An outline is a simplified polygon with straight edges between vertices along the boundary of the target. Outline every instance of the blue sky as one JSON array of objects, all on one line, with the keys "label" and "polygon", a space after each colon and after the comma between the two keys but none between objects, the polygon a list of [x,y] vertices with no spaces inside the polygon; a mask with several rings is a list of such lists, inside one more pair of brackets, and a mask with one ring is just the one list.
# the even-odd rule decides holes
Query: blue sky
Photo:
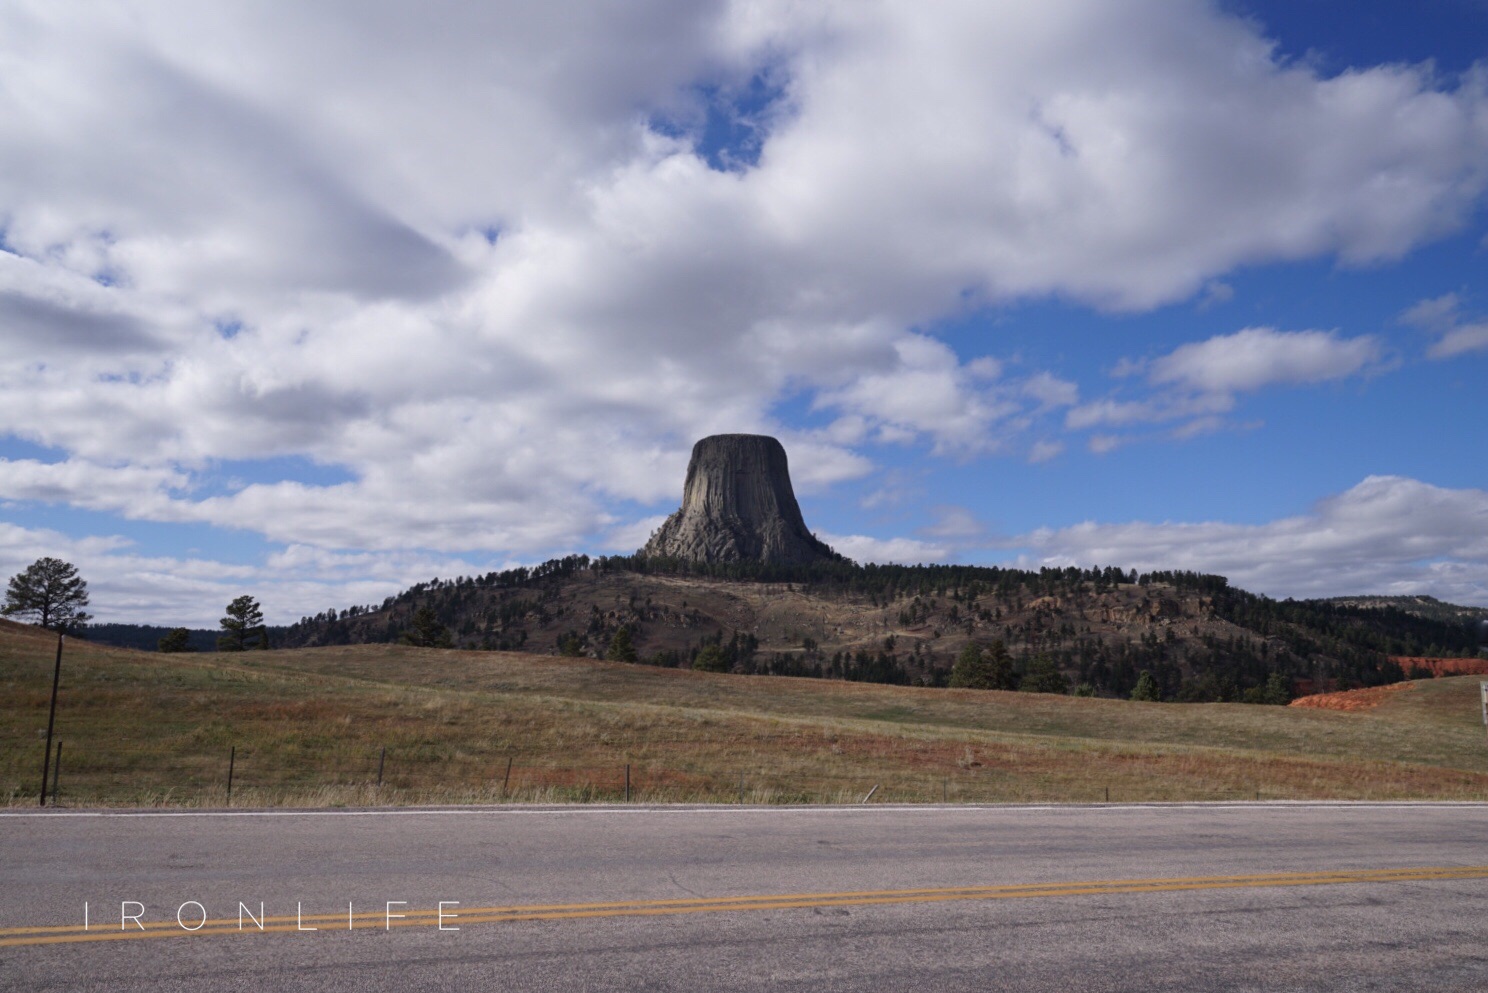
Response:
[{"label": "blue sky", "polygon": [[414,12],[396,4],[123,3],[109,14],[18,0],[0,6],[0,405],[0,574],[53,554],[80,564],[100,619],[211,626],[234,595],[258,595],[273,622],[380,599],[416,581],[582,553],[632,551],[677,503],[691,443],[710,432],[766,431],[785,442],[808,524],[857,559],[1202,569],[1275,597],[1410,592],[1488,606],[1488,496],[1480,452],[1488,362],[1488,6],[1481,2],[1065,0],[1043,4],[706,2],[578,3],[560,9],[450,1]]}]

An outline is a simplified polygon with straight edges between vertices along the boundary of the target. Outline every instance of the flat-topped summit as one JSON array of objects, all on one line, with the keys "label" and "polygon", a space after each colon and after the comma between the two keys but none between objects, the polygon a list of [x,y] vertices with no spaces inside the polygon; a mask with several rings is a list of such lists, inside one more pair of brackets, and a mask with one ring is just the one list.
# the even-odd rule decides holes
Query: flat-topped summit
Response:
[{"label": "flat-topped summit", "polygon": [[776,438],[760,435],[728,434],[706,437],[695,444],[689,465],[681,509],[671,515],[641,551],[641,555],[707,563],[750,561],[790,566],[839,557],[807,529],[792,489],[785,450]]}]

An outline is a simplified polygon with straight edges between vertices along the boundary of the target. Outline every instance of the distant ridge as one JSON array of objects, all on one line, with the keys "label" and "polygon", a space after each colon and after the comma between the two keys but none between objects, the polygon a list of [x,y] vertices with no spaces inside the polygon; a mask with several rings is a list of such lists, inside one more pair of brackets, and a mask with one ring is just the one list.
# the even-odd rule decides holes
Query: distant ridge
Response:
[{"label": "distant ridge", "polygon": [[1438,620],[1448,620],[1475,619],[1488,622],[1488,607],[1474,607],[1448,603],[1427,595],[1360,595],[1329,598],[1320,602],[1344,606],[1379,609],[1392,608],[1418,616]]},{"label": "distant ridge", "polygon": [[794,566],[751,561],[704,563],[635,555],[592,559],[581,555],[505,572],[421,583],[380,604],[309,616],[274,638],[276,648],[399,641],[412,629],[416,610],[438,619],[458,647],[629,659],[657,666],[690,667],[708,645],[721,650],[711,658],[735,673],[778,674],[901,684],[945,685],[960,651],[969,643],[1004,642],[1020,679],[1051,665],[1064,676],[1063,686],[1105,696],[1129,696],[1143,671],[1150,672],[1164,700],[1247,700],[1280,677],[1295,693],[1317,687],[1330,690],[1396,682],[1408,675],[1390,656],[1464,657],[1478,654],[1481,642],[1471,619],[1432,620],[1391,606],[1363,607],[1319,601],[1278,601],[1231,587],[1224,577],[1187,572],[1138,573],[1113,567],[1027,570],[963,565],[858,565],[841,558]]}]

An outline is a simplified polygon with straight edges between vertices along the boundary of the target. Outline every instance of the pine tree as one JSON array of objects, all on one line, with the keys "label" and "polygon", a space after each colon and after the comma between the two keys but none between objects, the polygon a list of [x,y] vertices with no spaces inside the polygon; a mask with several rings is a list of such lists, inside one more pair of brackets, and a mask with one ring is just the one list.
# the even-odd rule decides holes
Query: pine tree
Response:
[{"label": "pine tree", "polygon": [[621,626],[616,632],[612,638],[606,654],[607,660],[623,662],[636,662],[638,658],[637,651],[633,643],[630,631],[627,626]]},{"label": "pine tree", "polygon": [[988,689],[993,688],[988,664],[981,646],[975,642],[969,642],[960,652],[951,672],[949,686],[953,688],[965,688]]},{"label": "pine tree", "polygon": [[42,627],[63,630],[80,626],[91,618],[81,610],[90,603],[86,583],[77,574],[76,566],[48,556],[38,560],[10,579],[1,613],[32,618]]},{"label": "pine tree", "polygon": [[1025,692],[1064,694],[1069,693],[1069,680],[1057,667],[1053,660],[1042,653],[1031,661],[1026,674],[1019,685],[1019,689]]},{"label": "pine tree", "polygon": [[190,642],[190,632],[185,627],[177,627],[158,640],[158,651],[162,653],[178,653],[195,651]]},{"label": "pine tree", "polygon": [[715,644],[707,644],[701,649],[694,660],[692,668],[699,671],[718,672],[728,672],[728,662],[721,648]]},{"label": "pine tree", "polygon": [[449,630],[439,619],[432,607],[425,604],[415,609],[409,629],[405,630],[401,638],[402,643],[418,647],[453,648],[453,643]]},{"label": "pine tree", "polygon": [[226,615],[220,621],[223,632],[218,638],[217,647],[219,651],[234,652],[252,649],[268,649],[267,633],[261,608],[255,599],[247,594],[234,599],[226,608]]},{"label": "pine tree", "polygon": [[1018,677],[1005,644],[1000,638],[992,642],[986,653],[988,677],[991,689],[1004,690],[1014,690],[1018,688]]},{"label": "pine tree", "polygon": [[1292,698],[1291,682],[1281,672],[1272,672],[1269,676],[1263,692],[1263,703],[1274,705],[1288,705]]},{"label": "pine tree", "polygon": [[1156,682],[1149,671],[1141,670],[1137,682],[1131,693],[1130,700],[1157,702],[1161,700],[1161,694]]}]

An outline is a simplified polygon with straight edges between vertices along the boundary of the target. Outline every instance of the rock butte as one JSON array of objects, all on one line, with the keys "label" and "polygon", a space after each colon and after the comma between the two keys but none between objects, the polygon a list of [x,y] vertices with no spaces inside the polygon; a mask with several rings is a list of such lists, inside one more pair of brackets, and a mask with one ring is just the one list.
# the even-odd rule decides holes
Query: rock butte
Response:
[{"label": "rock butte", "polygon": [[758,435],[732,434],[710,436],[697,442],[691,455],[681,509],[671,515],[641,551],[643,556],[672,558],[701,563],[757,562],[781,565],[795,565],[840,558],[807,529],[792,490],[785,450],[776,438]]}]

